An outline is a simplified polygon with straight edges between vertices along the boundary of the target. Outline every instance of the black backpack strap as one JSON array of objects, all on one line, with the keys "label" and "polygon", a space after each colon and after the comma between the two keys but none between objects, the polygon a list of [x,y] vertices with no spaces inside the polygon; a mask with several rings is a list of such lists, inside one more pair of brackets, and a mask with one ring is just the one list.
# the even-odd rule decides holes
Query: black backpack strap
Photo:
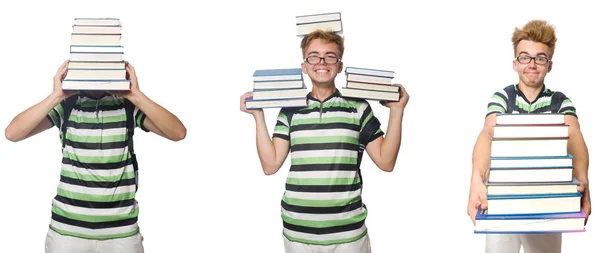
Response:
[{"label": "black backpack strap", "polygon": [[507,105],[506,112],[504,113],[510,114],[515,110],[516,104],[516,99],[517,93],[514,85],[511,85],[504,88],[504,90],[507,95]]},{"label": "black backpack strap", "polygon": [[562,103],[564,100],[565,96],[563,93],[559,92],[553,92],[551,96],[551,102],[550,107],[551,113],[559,113],[560,108]]},{"label": "black backpack strap", "polygon": [[62,147],[64,150],[66,143],[66,138],[67,128],[70,116],[72,111],[75,107],[77,99],[78,99],[78,95],[74,95],[69,97],[68,97],[63,104],[63,119],[60,126],[61,134]]},{"label": "black backpack strap", "polygon": [[135,114],[134,116],[135,105],[128,100],[124,99],[126,115],[127,142],[128,150],[130,154],[132,163],[134,170],[136,186],[136,191],[137,193],[139,179],[138,178],[138,166],[137,159],[136,155],[134,151],[133,140],[134,131],[135,127]]}]

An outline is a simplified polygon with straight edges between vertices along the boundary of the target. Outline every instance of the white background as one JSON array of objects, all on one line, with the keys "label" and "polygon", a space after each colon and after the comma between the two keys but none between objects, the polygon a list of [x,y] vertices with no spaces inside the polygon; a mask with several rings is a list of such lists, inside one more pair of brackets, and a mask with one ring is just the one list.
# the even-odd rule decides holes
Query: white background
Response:
[{"label": "white background", "polygon": [[[363,1],[352,3],[345,1],[205,1],[211,4],[170,0],[154,3],[138,1],[18,1],[2,2],[0,9],[0,43],[2,90],[0,125],[5,128],[15,115],[46,97],[52,91],[52,78],[60,64],[68,58],[72,18],[77,17],[117,17],[123,21],[123,41],[127,58],[137,70],[141,90],[179,117],[188,129],[187,139],[177,143],[138,130],[135,138],[141,169],[139,200],[141,209],[139,221],[147,252],[283,252],[279,206],[289,165],[289,157],[276,175],[264,176],[255,149],[255,130],[253,117],[239,111],[239,96],[252,89],[252,74],[257,69],[299,67],[301,62],[300,38],[295,36],[295,15],[341,12],[347,46],[343,59],[347,66],[396,70],[395,81],[404,84],[411,98],[405,112],[402,144],[395,170],[391,173],[382,172],[367,158],[363,160],[364,200],[369,209],[367,223],[374,252],[483,252],[485,236],[473,234],[473,226],[466,213],[473,145],[484,120],[488,100],[493,92],[518,81],[511,65],[513,55],[511,37],[514,28],[534,18],[546,19],[556,26],[558,38],[553,70],[545,80],[549,88],[562,91],[575,103],[590,154],[590,174],[593,203],[600,203],[597,197],[599,140],[597,115],[599,36],[597,9],[577,1],[499,1],[493,4],[476,1],[398,1],[391,7],[391,2]],[[61,153],[57,128],[16,144],[0,139],[2,178],[0,185],[0,252],[42,252],[50,218],[51,204],[59,178]],[[598,252],[600,224],[593,214],[584,233],[563,235],[563,252]],[[374,112],[387,130],[388,109],[371,101]],[[273,130],[277,114],[276,108],[265,111],[269,133]],[[336,81],[338,88],[343,85],[343,72]]]}]

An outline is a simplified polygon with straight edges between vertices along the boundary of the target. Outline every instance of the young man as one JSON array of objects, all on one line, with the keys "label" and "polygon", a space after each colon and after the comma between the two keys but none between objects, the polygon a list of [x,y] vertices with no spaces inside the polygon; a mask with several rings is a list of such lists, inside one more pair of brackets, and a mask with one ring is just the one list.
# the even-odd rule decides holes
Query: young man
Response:
[{"label": "young man", "polygon": [[45,253],[84,253],[88,252],[101,253],[143,253],[142,237],[137,224],[138,208],[135,196],[137,189],[137,165],[132,148],[131,135],[127,130],[137,126],[146,132],[150,131],[173,141],[183,140],[187,130],[177,117],[148,98],[140,91],[136,74],[132,65],[126,62],[126,69],[130,82],[130,91],[126,92],[83,91],[79,92],[62,90],[62,80],[67,72],[68,60],[59,69],[54,79],[54,90],[47,98],[16,116],[5,130],[6,139],[15,142],[28,138],[54,126],[62,130],[66,128],[66,134],[61,134],[63,157],[61,175],[56,197],[52,200],[52,216],[46,240]]},{"label": "young man", "polygon": [[245,99],[253,95],[249,92],[240,97],[240,109],[253,115],[256,122],[256,138],[258,154],[264,173],[268,175],[277,173],[291,149],[291,165],[286,184],[286,190],[281,203],[282,210],[284,246],[287,253],[304,252],[332,252],[359,253],[370,252],[370,244],[365,223],[367,210],[361,199],[362,181],[359,167],[364,148],[379,168],[384,171],[391,172],[395,165],[401,141],[402,118],[409,96],[401,85],[402,96],[399,102],[391,102],[384,105],[390,108],[389,122],[386,137],[381,130],[379,122],[374,115],[368,102],[362,99],[342,98],[333,80],[343,69],[342,57],[344,50],[343,38],[334,33],[317,30],[303,38],[301,45],[304,62],[301,65],[303,72],[309,76],[312,82],[312,90],[307,96],[308,106],[304,108],[285,108],[280,111],[272,139],[269,137],[262,110],[246,110]]},{"label": "young man", "polygon": [[[485,179],[490,165],[491,141],[497,113],[506,113],[512,109],[512,113],[542,113],[547,112],[564,114],[566,124],[570,125],[569,130],[568,152],[574,156],[574,176],[582,183],[577,189],[583,194],[582,207],[589,216],[591,212],[591,206],[588,176],[588,166],[589,160],[587,148],[580,129],[575,107],[569,98],[559,91],[552,91],[545,86],[544,79],[546,75],[552,68],[552,57],[554,52],[556,40],[554,28],[544,21],[534,20],[528,23],[521,29],[515,29],[512,39],[515,57],[513,61],[513,70],[518,73],[519,81],[517,85],[510,85],[495,93],[490,100],[484,126],[478,138],[473,151],[473,161],[471,185],[468,207],[468,213],[474,223],[478,207],[487,208]],[[486,238],[486,252],[518,253],[522,244],[526,253],[538,252],[555,253],[561,252],[561,233],[553,234],[537,234],[507,235],[489,234]],[[508,104],[508,96],[516,96],[515,104]],[[558,108],[552,112],[551,108]]]}]

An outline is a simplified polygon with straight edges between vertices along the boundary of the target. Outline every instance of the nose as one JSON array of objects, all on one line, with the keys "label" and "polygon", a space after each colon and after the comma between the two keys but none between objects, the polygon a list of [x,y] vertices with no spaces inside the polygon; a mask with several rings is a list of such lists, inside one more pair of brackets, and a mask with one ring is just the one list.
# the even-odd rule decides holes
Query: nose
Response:
[{"label": "nose", "polygon": [[528,67],[530,68],[534,68],[533,69],[537,68],[537,64],[535,63],[535,59],[533,59],[528,63]]}]

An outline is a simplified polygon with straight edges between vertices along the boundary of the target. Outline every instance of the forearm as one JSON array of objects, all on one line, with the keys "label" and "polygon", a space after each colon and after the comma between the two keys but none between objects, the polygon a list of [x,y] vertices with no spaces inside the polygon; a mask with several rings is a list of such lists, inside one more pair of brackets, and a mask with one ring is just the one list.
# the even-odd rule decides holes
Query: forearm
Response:
[{"label": "forearm", "polygon": [[266,175],[270,175],[275,173],[279,168],[277,161],[277,155],[274,143],[272,141],[269,135],[263,113],[255,115],[256,129],[256,145],[258,154],[261,164],[263,171]]},{"label": "forearm", "polygon": [[166,138],[173,140],[180,140],[184,138],[186,134],[186,129],[180,120],[173,114],[158,104],[153,101],[141,92],[137,92],[128,98],[128,99],[142,111],[154,124],[159,131],[164,134]]},{"label": "forearm", "polygon": [[482,182],[486,179],[488,172],[490,164],[491,146],[491,136],[483,132],[479,135],[474,148],[472,158],[472,181],[477,180],[478,182]]},{"label": "forearm", "polygon": [[390,113],[386,135],[381,145],[380,154],[382,163],[384,168],[387,168],[387,171],[391,171],[395,165],[401,144],[402,130],[403,110],[399,108],[390,108]]},{"label": "forearm", "polygon": [[569,154],[573,155],[573,164],[574,168],[573,173],[576,178],[584,185],[588,185],[589,181],[588,177],[589,155],[588,150],[583,137],[580,131],[576,131],[570,138],[568,142],[568,148]]},{"label": "forearm", "polygon": [[28,137],[32,132],[46,117],[51,110],[59,104],[60,104],[63,99],[58,93],[52,93],[40,102],[32,106],[26,110],[16,116],[7,127],[5,130],[5,135],[8,140],[16,142],[24,139]]}]

